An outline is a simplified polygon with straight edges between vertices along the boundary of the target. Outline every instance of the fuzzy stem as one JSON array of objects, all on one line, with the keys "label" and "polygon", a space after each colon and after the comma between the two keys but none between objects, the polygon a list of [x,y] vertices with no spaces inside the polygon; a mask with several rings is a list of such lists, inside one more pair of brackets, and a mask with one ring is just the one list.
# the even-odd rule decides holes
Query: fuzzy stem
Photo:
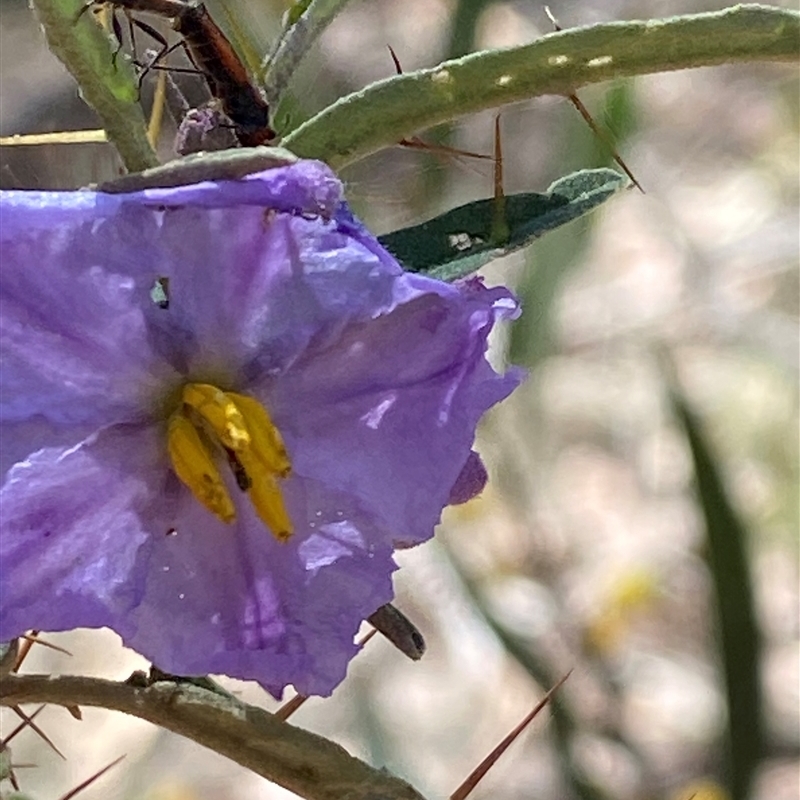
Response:
[{"label": "fuzzy stem", "polygon": [[158,163],[154,152],[148,141],[144,116],[138,101],[138,88],[130,65],[122,56],[113,61],[107,34],[94,22],[90,11],[77,16],[84,4],[79,0],[32,0],[32,6],[44,30],[49,48],[64,64],[79,84],[82,97],[98,113],[109,140],[115,145],[128,171],[137,171],[152,167]]},{"label": "fuzzy stem", "polygon": [[282,144],[302,158],[320,158],[337,169],[423,129],[474,112],[547,94],[567,95],[588,84],[658,72],[749,61],[796,61],[800,47],[800,12],[751,4],[716,12],[645,21],[618,22],[551,33],[529,45],[509,49],[478,52],[434,67],[385,79],[337,101],[288,135]]}]

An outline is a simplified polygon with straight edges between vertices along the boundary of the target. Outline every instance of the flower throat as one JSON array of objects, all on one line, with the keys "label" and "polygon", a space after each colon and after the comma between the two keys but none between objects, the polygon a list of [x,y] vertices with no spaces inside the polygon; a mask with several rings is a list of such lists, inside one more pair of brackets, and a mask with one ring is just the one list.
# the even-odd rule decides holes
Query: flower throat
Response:
[{"label": "flower throat", "polygon": [[239,488],[246,493],[259,517],[279,541],[287,541],[294,531],[277,481],[290,475],[291,464],[281,436],[265,408],[254,398],[231,392],[225,392],[210,384],[188,383],[183,387],[180,406],[169,418],[167,435],[169,455],[175,472],[199,502],[224,522],[231,523],[236,519],[235,506],[218,467],[215,455],[222,449]]}]

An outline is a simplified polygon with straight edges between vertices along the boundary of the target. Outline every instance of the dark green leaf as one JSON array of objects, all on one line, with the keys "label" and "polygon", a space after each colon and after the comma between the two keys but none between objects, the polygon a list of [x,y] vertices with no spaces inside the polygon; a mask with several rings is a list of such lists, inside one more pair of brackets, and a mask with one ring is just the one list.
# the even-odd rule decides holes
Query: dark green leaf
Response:
[{"label": "dark green leaf", "polygon": [[727,747],[725,770],[731,796],[735,800],[746,800],[762,750],[762,729],[759,666],[759,639],[747,553],[747,530],[728,497],[716,459],[707,442],[703,430],[684,398],[673,387],[672,400],[674,411],[685,429],[694,461],[696,490],[705,520],[707,539],[707,558],[716,597],[720,653],[727,691],[728,713]]},{"label": "dark green leaf", "polygon": [[454,209],[427,222],[379,237],[382,244],[395,255],[408,271],[424,273],[443,280],[452,281],[473,273],[493,259],[524,247],[540,236],[585,214],[607,200],[615,193],[627,185],[629,179],[611,169],[596,169],[577,172],[560,179],[551,185],[546,194],[526,193],[507,196],[504,200],[507,235],[499,242],[497,238],[497,202],[494,198],[477,201]]}]

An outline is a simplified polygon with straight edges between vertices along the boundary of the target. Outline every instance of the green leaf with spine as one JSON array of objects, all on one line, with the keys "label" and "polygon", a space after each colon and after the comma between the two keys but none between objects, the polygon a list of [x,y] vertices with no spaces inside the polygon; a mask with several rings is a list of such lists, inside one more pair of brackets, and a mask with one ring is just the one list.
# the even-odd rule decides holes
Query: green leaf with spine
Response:
[{"label": "green leaf with spine", "polygon": [[662,19],[615,22],[555,32],[521,47],[477,52],[424,69],[384,79],[336,101],[286,136],[282,144],[302,158],[320,158],[337,170],[414,133],[474,112],[549,94],[568,94],[586,85],[638,75],[706,66],[757,61],[782,61],[795,63],[800,45],[800,15],[797,11],[747,3],[718,11]]},{"label": "green leaf with spine", "polygon": [[524,193],[476,201],[451,210],[424,223],[379,237],[380,242],[394,255],[408,271],[420,272],[445,281],[453,281],[471,274],[490,261],[525,247],[538,237],[591,211],[628,185],[628,179],[616,171],[604,168],[577,172],[564,177],[553,183],[544,194]]}]

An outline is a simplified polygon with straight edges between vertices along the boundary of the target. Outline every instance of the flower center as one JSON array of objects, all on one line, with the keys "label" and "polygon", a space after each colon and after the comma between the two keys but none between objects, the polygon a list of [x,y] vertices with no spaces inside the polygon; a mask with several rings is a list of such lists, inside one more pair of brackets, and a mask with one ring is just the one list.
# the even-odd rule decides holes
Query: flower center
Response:
[{"label": "flower center", "polygon": [[239,489],[247,494],[259,517],[279,541],[287,541],[292,534],[293,529],[278,482],[290,474],[291,464],[280,434],[266,410],[257,400],[240,394],[225,392],[210,384],[188,383],[183,387],[180,406],[169,418],[167,436],[168,450],[174,470],[180,479],[192,492],[197,500],[224,522],[231,523],[236,519],[235,507],[218,467],[216,455],[223,452]]}]

